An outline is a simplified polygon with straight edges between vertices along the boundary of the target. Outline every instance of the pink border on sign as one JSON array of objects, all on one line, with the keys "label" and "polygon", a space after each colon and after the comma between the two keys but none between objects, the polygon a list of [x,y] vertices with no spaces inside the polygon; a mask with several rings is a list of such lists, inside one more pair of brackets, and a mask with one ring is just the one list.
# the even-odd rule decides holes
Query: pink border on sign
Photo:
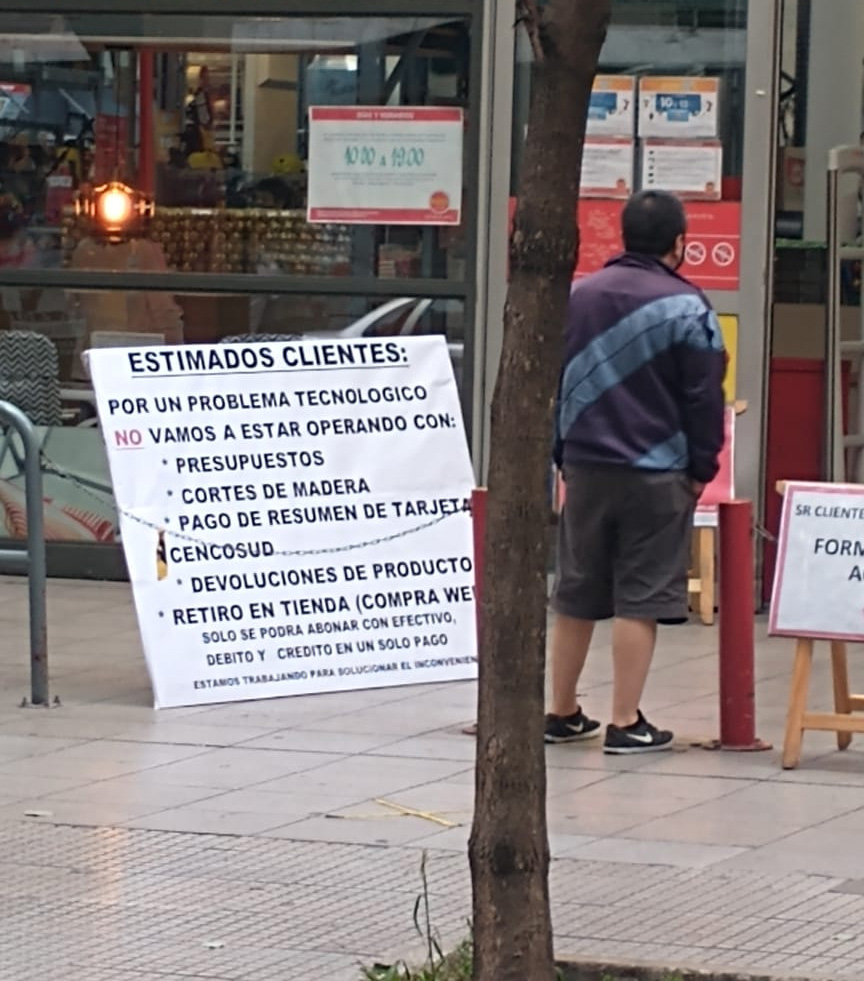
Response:
[{"label": "pink border on sign", "polygon": [[769,619],[769,635],[813,639],[839,640],[857,642],[864,640],[864,631],[860,634],[783,630],[776,627],[778,601],[782,587],[788,539],[788,514],[793,505],[796,492],[818,491],[825,494],[841,494],[864,497],[864,485],[834,484],[819,482],[787,482],[784,495],[783,508],[781,513],[780,538],[778,545],[775,576],[772,591]]}]

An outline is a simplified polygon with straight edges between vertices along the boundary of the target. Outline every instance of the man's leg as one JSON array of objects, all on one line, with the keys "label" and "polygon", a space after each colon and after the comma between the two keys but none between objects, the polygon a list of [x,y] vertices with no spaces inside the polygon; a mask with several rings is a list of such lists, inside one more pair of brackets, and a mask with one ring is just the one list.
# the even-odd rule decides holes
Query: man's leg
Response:
[{"label": "man's leg", "polygon": [[604,748],[607,753],[622,754],[649,752],[672,748],[673,733],[650,724],[641,713],[640,703],[654,651],[657,622],[684,622],[687,617],[687,581],[690,533],[695,500],[685,473],[641,473],[631,470],[621,481],[614,592],[616,621],[613,628],[613,653],[614,673],[613,718],[607,730]]},{"label": "man's leg", "polygon": [[569,742],[599,735],[600,724],[584,715],[578,703],[576,690],[587,656],[596,620],[612,616],[612,544],[604,511],[605,494],[602,485],[603,476],[592,470],[565,468],[566,494],[558,525],[556,580],[551,601],[555,614],[551,634],[551,661],[552,699],[551,710],[546,719],[545,740],[550,743]]},{"label": "man's leg", "polygon": [[577,698],[577,687],[587,656],[594,629],[593,621],[576,619],[562,614],[555,614],[551,634],[550,664],[552,688],[551,713],[561,717],[568,717],[576,714],[579,710]]},{"label": "man's leg", "polygon": [[613,624],[612,647],[614,678],[612,714],[612,723],[622,729],[638,723],[640,705],[655,647],[657,628],[656,621],[619,618]]}]

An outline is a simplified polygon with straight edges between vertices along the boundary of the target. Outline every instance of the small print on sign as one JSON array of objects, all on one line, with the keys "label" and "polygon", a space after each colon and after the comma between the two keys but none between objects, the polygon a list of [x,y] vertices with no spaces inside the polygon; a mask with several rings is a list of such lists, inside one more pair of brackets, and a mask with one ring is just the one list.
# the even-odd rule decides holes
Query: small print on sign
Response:
[{"label": "small print on sign", "polygon": [[864,486],[820,483],[793,483],[787,484],[784,497],[777,566],[771,605],[770,632],[777,635],[864,641]]},{"label": "small print on sign", "polygon": [[468,505],[474,481],[452,367],[443,337],[430,337],[93,350],[89,359],[144,650],[158,708],[474,678],[476,662],[472,520]]}]

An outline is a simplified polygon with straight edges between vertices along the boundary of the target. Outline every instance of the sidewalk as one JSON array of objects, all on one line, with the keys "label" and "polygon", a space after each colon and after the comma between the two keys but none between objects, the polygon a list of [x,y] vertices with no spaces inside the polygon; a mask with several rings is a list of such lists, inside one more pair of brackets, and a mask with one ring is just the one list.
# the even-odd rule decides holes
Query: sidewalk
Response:
[{"label": "sidewalk", "polygon": [[[49,593],[51,683],[63,706],[47,710],[15,707],[28,690],[26,591],[23,581],[0,581],[0,974],[2,981],[173,981],[196,979],[287,981],[359,981],[358,964],[421,953],[412,922],[422,851],[427,849],[433,919],[446,944],[463,938],[471,905],[466,850],[473,796],[473,742],[458,730],[474,717],[474,685],[442,685],[154,712],[127,585],[52,582]],[[634,760],[604,757],[598,745],[550,747],[548,811],[553,852],[552,891],[558,954],[742,969],[812,978],[861,978],[864,941],[864,742],[839,755],[829,734],[807,734],[801,769],[786,773],[779,768],[778,752],[729,756],[684,746],[717,734],[716,633],[696,625],[664,631],[645,709],[659,722],[677,729],[681,750]],[[760,624],[758,734],[780,746],[792,659],[790,643],[766,638]],[[586,708],[602,717],[608,711],[611,673],[607,647],[596,649],[584,686]],[[814,700],[829,705],[830,673],[826,656],[814,670]],[[375,801],[381,798],[427,816],[403,816]]]}]

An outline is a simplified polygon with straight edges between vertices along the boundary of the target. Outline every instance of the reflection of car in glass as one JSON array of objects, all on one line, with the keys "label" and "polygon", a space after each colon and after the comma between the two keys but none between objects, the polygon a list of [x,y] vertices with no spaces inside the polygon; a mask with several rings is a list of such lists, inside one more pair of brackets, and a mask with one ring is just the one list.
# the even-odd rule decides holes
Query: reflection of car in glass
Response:
[{"label": "reflection of car in glass", "polygon": [[[446,313],[461,314],[461,302],[441,299],[410,297],[393,298],[375,308],[346,327],[334,332],[326,330],[303,336],[354,338],[384,336],[413,336],[444,333],[435,323],[435,319],[443,319]],[[457,386],[461,386],[462,366],[464,346],[462,341],[448,341],[447,345],[456,378]]]}]

